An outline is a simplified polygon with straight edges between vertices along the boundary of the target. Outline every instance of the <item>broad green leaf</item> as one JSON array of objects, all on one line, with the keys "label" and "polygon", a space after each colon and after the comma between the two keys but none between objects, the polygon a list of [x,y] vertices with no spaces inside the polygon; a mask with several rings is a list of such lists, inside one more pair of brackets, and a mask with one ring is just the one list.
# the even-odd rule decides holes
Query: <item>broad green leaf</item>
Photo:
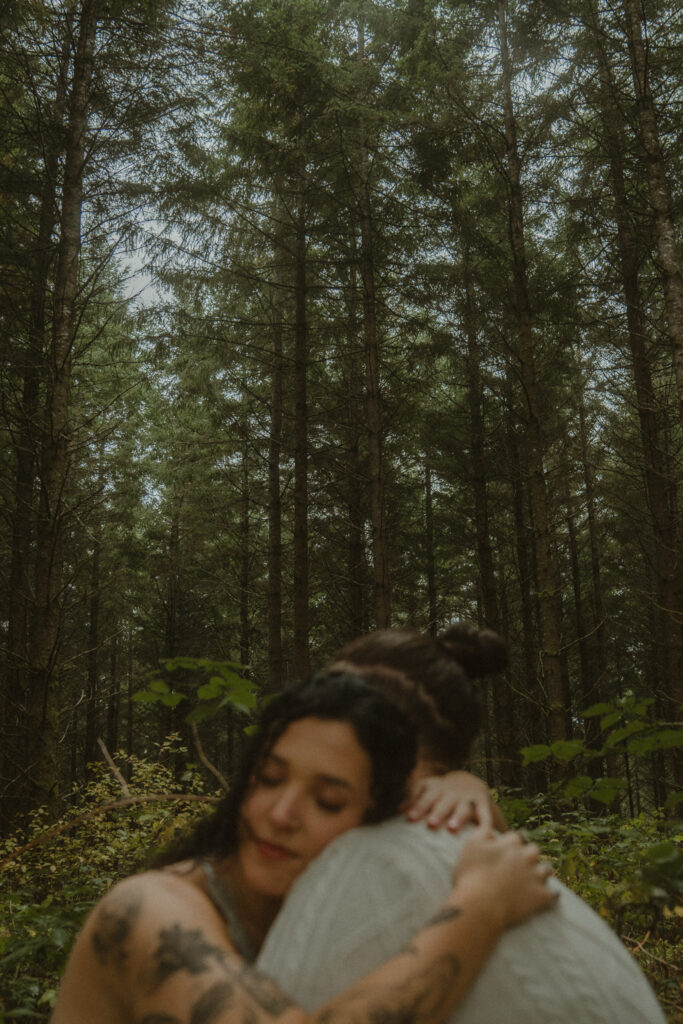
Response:
[{"label": "broad green leaf", "polygon": [[635,698],[631,698],[626,704],[629,714],[635,715],[641,717],[645,715],[648,707],[652,706],[655,703],[654,698],[644,698],[637,700]]},{"label": "broad green leaf", "polygon": [[683,861],[683,850],[679,849],[673,842],[666,841],[657,844],[649,848],[645,851],[645,856],[648,861],[658,864],[668,864]]},{"label": "broad green leaf", "polygon": [[564,794],[566,798],[571,799],[581,796],[587,792],[593,786],[593,780],[590,776],[584,775],[572,777],[567,783],[564,790]]},{"label": "broad green leaf", "polygon": [[161,696],[161,701],[165,706],[172,707],[176,707],[181,701],[185,699],[185,694],[174,692]]},{"label": "broad green leaf", "polygon": [[591,797],[606,805],[611,804],[619,792],[628,787],[625,779],[606,777],[597,781],[591,792]]},{"label": "broad green leaf", "polygon": [[675,749],[683,746],[683,729],[664,729],[652,733],[645,737],[639,737],[631,739],[628,744],[629,751],[635,754],[642,754],[657,750]]},{"label": "broad green leaf", "polygon": [[623,717],[623,710],[618,710],[606,715],[600,722],[600,727],[601,731],[604,731]]},{"label": "broad green leaf", "polygon": [[578,740],[558,740],[551,745],[551,749],[554,756],[558,759],[564,761],[568,761],[581,754],[584,750],[584,745],[582,741]]},{"label": "broad green leaf", "polygon": [[605,748],[611,748],[625,739],[637,732],[641,731],[646,727],[647,723],[642,720],[631,722],[619,729],[615,730],[605,739]]},{"label": "broad green leaf", "polygon": [[214,676],[209,682],[199,687],[197,691],[197,696],[199,700],[214,700],[221,692],[221,680],[217,680]]},{"label": "broad green leaf", "polygon": [[170,692],[170,688],[166,682],[162,679],[158,678],[153,678],[149,685],[149,689],[155,693],[164,694]]},{"label": "broad green leaf", "polygon": [[614,709],[613,705],[608,703],[602,702],[594,705],[583,711],[579,712],[580,716],[584,718],[589,718],[607,714],[613,711]]},{"label": "broad green leaf", "polygon": [[218,703],[214,699],[196,707],[186,716],[185,721],[191,724],[197,724],[209,718],[214,716],[218,708]]},{"label": "broad green leaf", "polygon": [[141,703],[150,702],[158,702],[161,698],[161,694],[149,691],[138,691],[133,694],[133,700]]},{"label": "broad green leaf", "polygon": [[547,759],[551,755],[551,750],[549,746],[544,744],[539,744],[522,748],[521,753],[523,756],[523,766]]}]

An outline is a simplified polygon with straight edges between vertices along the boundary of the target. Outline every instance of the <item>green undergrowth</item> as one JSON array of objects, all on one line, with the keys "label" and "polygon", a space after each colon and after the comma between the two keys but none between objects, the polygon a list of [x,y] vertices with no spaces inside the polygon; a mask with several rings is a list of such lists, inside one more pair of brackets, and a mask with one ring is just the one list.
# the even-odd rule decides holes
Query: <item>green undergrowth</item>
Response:
[{"label": "green undergrowth", "polygon": [[[0,842],[0,916],[0,1024],[21,1019],[46,1022],[55,998],[56,987],[74,937],[92,905],[116,881],[142,868],[150,855],[211,808],[207,802],[182,800],[133,804],[99,814],[98,807],[125,799],[119,786],[105,768],[97,768],[90,786],[72,797],[72,805],[58,826],[76,824],[59,832],[48,830],[39,813],[26,833]],[[552,860],[558,876],[596,909],[620,935],[652,981],[670,1022],[683,1022],[680,993],[679,940],[683,898],[681,883],[683,859],[679,826],[660,811],[627,820],[616,815],[592,816],[580,807],[568,805],[552,817],[543,798],[525,799],[509,793],[501,795],[501,804],[511,824],[524,827]],[[129,763],[131,796],[179,792],[170,769],[161,764],[134,759]],[[183,795],[212,796],[194,765],[188,763],[181,785]],[[120,753],[115,759],[122,767],[127,759]],[[43,840],[25,849],[27,844],[41,836]]]},{"label": "green undergrowth", "polygon": [[[97,808],[127,799],[105,767],[93,766],[93,781],[80,793],[73,793],[69,810],[55,828],[48,828],[39,812],[25,832],[0,841],[0,905],[0,1023],[17,1020],[46,1021],[54,1002],[56,990],[72,941],[92,906],[116,881],[142,868],[153,851],[162,847],[212,806],[204,801],[175,800],[142,802],[120,806],[101,815]],[[131,775],[129,786],[131,797],[182,792],[197,797],[207,796],[204,780],[190,763],[178,787],[171,770],[161,763],[150,763],[118,753],[115,760],[122,767],[128,763]],[[160,753],[169,756],[173,740]]]},{"label": "green undergrowth", "polygon": [[529,838],[537,842],[552,863],[558,877],[597,911],[619,935],[650,980],[670,1022],[683,1023],[683,1000],[681,996],[680,936],[683,919],[683,852],[681,822],[668,819],[661,810],[627,819],[616,814],[597,816],[581,808],[564,808],[556,818],[547,810],[545,798],[523,799],[513,794],[501,794],[500,803],[510,824],[524,829]]}]

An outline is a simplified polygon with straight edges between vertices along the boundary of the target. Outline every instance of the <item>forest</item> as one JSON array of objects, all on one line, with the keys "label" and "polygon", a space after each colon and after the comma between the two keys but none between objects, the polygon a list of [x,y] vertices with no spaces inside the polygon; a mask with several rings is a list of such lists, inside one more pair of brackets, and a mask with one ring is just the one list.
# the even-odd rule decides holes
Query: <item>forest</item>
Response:
[{"label": "forest", "polygon": [[46,1019],[72,932],[98,893],[204,808],[234,768],[252,709],[266,696],[306,677],[352,637],[372,629],[408,625],[434,634],[458,618],[491,627],[510,642],[510,668],[485,685],[485,733],[470,767],[492,786],[509,819],[540,839],[565,878],[616,926],[650,975],[670,1020],[683,1020],[675,935],[682,913],[683,576],[681,525],[683,473],[683,61],[683,10],[669,0],[111,0],[5,0],[0,9],[0,865],[0,1019]]}]

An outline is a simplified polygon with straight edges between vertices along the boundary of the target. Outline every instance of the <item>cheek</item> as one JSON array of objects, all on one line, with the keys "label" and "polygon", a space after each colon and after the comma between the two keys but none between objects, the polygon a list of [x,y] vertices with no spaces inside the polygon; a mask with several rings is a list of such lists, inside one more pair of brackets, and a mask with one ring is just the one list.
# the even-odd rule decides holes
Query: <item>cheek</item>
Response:
[{"label": "cheek", "polygon": [[264,817],[266,813],[266,802],[264,798],[264,791],[256,787],[245,799],[242,804],[239,817],[241,821],[247,823],[247,825],[252,826]]},{"label": "cheek", "polygon": [[314,856],[321,852],[325,847],[337,837],[362,824],[363,816],[363,810],[359,809],[344,814],[331,820],[327,819],[320,822],[314,833],[312,845],[313,849],[312,854]]}]

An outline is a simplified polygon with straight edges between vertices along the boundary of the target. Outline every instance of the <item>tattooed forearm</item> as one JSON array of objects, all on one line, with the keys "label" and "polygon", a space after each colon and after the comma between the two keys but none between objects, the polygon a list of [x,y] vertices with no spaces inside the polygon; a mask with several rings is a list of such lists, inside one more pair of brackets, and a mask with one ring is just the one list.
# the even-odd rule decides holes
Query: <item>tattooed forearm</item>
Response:
[{"label": "tattooed forearm", "polygon": [[[153,955],[154,968],[148,986],[150,993],[158,991],[169,978],[181,971],[197,976],[210,971],[217,974],[222,980],[208,989],[193,1009],[190,1024],[208,1024],[223,1013],[236,998],[240,999],[242,1024],[249,1024],[248,1018],[257,1016],[249,1006],[249,1001],[273,1018],[277,1018],[293,1005],[290,999],[270,980],[226,951],[208,941],[201,930],[184,928],[177,923],[160,931],[158,945]],[[153,1020],[142,1024],[157,1024]]]},{"label": "tattooed forearm", "polygon": [[92,937],[92,947],[99,962],[104,966],[113,966],[119,971],[126,966],[128,955],[126,946],[132,932],[141,908],[141,900],[129,897],[122,897],[114,894],[101,905],[95,921],[95,927]]},{"label": "tattooed forearm", "polygon": [[425,927],[432,927],[455,919],[461,915],[462,911],[456,907],[444,907],[431,918],[430,918]]},{"label": "tattooed forearm", "polygon": [[213,1024],[230,1006],[233,1001],[234,987],[231,982],[218,982],[206,991],[202,995],[193,1007],[190,1016],[190,1024]]},{"label": "tattooed forearm", "polygon": [[335,1004],[322,1012],[319,1018],[320,1024],[430,1024],[434,1020],[443,1019],[446,998],[451,988],[453,978],[460,970],[459,960],[455,956],[445,955],[417,975],[409,976],[403,983],[383,992],[374,991],[364,986],[352,996],[340,997]]},{"label": "tattooed forearm", "polygon": [[260,1008],[273,1017],[277,1017],[295,1005],[289,997],[279,989],[277,985],[268,978],[260,974],[246,964],[240,971],[238,977],[239,982],[249,995]]}]

